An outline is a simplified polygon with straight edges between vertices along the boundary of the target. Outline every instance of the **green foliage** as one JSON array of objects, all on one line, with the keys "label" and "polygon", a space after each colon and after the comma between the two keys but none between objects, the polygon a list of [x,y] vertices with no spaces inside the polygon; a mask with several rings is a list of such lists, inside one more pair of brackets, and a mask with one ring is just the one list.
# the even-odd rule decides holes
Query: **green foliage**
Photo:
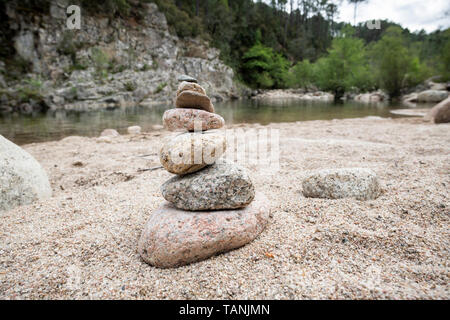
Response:
[{"label": "green foliage", "polygon": [[[321,89],[334,92],[336,99],[340,98],[346,91],[355,86],[360,87],[362,81],[369,73],[365,50],[363,40],[352,37],[353,29],[347,29],[342,36],[334,39],[330,50],[328,56],[320,59],[315,66],[316,82]],[[371,85],[369,81],[365,86]]]},{"label": "green foliage", "polygon": [[242,74],[245,81],[253,87],[272,88],[281,88],[285,86],[289,64],[289,61],[284,58],[281,54],[274,52],[274,50],[259,43],[250,48],[243,56]]},{"label": "green foliage", "polygon": [[63,35],[61,40],[58,44],[57,49],[58,53],[70,56],[72,63],[76,64],[76,54],[77,50],[82,46],[73,40],[74,38],[74,34],[70,31],[65,31]]},{"label": "green foliage", "polygon": [[129,15],[131,7],[128,0],[99,0],[95,1],[89,0],[81,0],[81,6],[85,9],[91,12],[99,12],[99,11],[107,13],[112,16],[118,14],[124,16]]},{"label": "green foliage", "polygon": [[381,40],[374,44],[371,53],[374,64],[374,71],[381,87],[385,89],[392,98],[401,95],[401,90],[409,85],[414,85],[419,83],[424,80],[428,73],[424,65],[419,62],[418,58],[414,56],[406,45],[405,40],[402,35],[401,29],[397,27],[389,27],[386,31]]}]

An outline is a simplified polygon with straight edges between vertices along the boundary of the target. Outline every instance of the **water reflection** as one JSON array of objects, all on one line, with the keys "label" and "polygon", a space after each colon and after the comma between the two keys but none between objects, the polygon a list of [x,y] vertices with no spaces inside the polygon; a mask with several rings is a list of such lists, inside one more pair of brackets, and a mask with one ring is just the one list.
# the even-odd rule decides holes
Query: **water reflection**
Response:
[{"label": "water reflection", "polygon": [[[133,125],[139,125],[146,131],[152,130],[152,126],[156,124],[162,124],[162,116],[165,110],[172,107],[167,105],[159,105],[151,108],[140,107],[122,108],[92,112],[73,112],[62,110],[48,112],[44,114],[36,113],[31,115],[7,114],[0,115],[0,134],[16,143],[21,144],[53,140],[57,140],[70,135],[97,136],[101,131],[107,128],[114,128],[123,134],[127,127]],[[396,117],[388,112],[392,109],[403,108],[401,106],[382,104],[365,104],[354,102],[347,102],[340,104],[321,102],[290,100],[261,101],[251,100],[238,100],[215,104],[217,113],[223,116],[227,123],[256,123],[267,124],[273,122],[282,122],[337,119],[371,116]]]}]

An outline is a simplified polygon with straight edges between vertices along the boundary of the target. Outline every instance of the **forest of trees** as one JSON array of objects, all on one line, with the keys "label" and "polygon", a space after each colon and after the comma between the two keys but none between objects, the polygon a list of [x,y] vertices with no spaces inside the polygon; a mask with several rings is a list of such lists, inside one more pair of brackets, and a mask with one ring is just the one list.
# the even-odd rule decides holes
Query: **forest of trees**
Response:
[{"label": "forest of trees", "polygon": [[[425,31],[412,32],[390,21],[381,20],[380,29],[369,29],[364,22],[353,26],[335,21],[339,8],[339,1],[319,0],[282,0],[274,1],[230,0],[154,0],[165,14],[172,30],[180,37],[202,37],[221,50],[222,59],[236,71],[240,80],[255,88],[278,88],[315,86],[323,90],[333,91],[338,96],[353,88],[364,91],[382,88],[393,97],[398,96],[406,88],[415,86],[431,76],[440,76],[441,81],[450,80],[450,29],[436,31],[428,35]],[[348,0],[356,5],[362,0]]]}]

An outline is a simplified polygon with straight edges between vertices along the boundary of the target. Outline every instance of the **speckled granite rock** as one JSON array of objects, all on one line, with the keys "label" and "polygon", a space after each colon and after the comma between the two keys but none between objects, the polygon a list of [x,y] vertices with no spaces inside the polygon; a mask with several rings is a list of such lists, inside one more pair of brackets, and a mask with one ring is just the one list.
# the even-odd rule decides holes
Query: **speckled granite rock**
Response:
[{"label": "speckled granite rock", "polygon": [[127,128],[127,132],[130,134],[136,135],[134,134],[140,134],[142,129],[141,128],[140,126],[131,126]]},{"label": "speckled granite rock", "polygon": [[47,175],[39,163],[27,152],[7,139],[0,135],[0,211],[4,210],[8,210],[16,206],[29,204],[38,199],[43,199],[51,197],[52,191]]},{"label": "speckled granite rock", "polygon": [[106,129],[101,132],[100,137],[116,137],[120,135],[115,129]]},{"label": "speckled granite rock", "polygon": [[169,203],[165,203],[157,210],[152,213],[141,235],[138,246],[138,250],[143,260],[154,266],[165,268],[180,266],[205,259],[219,253],[225,252],[242,246],[254,240],[264,229],[269,221],[270,209],[269,202],[263,194],[257,194],[254,201],[244,209],[233,210],[192,212],[177,209]]},{"label": "speckled granite rock", "polygon": [[186,91],[194,91],[199,93],[203,95],[206,95],[206,93],[203,87],[198,84],[193,82],[188,82],[184,81],[179,84],[176,94],[178,96],[181,92]]},{"label": "speckled granite rock", "polygon": [[196,83],[199,81],[193,77],[186,75],[180,75],[177,79],[177,81],[183,81]]},{"label": "speckled granite rock", "polygon": [[328,169],[315,172],[303,180],[303,193],[306,197],[334,199],[347,198],[355,198],[359,200],[367,200],[377,198],[381,193],[381,189],[376,175],[372,170],[363,168],[345,168],[343,169]]},{"label": "speckled granite rock", "polygon": [[176,98],[176,102],[175,103],[177,108],[192,108],[204,110],[210,112],[215,112],[214,107],[209,97],[205,95],[195,91],[190,90],[186,90],[181,92]]},{"label": "speckled granite rock", "polygon": [[200,133],[184,133],[168,139],[164,144],[160,151],[160,162],[167,171],[177,174],[185,174],[197,171],[214,162],[223,155],[226,149],[226,139],[225,134],[217,130],[211,130]]},{"label": "speckled granite rock", "polygon": [[246,169],[228,161],[221,161],[205,168],[201,171],[180,177],[174,177],[165,182],[161,188],[163,197],[177,208],[185,210],[212,210],[241,208],[246,206],[253,200],[255,193],[254,187]]},{"label": "speckled granite rock", "polygon": [[432,121],[435,123],[446,123],[450,122],[450,97],[446,99],[445,99],[428,111],[428,112],[424,117],[424,119],[428,121]]},{"label": "speckled granite rock", "polygon": [[195,122],[199,122],[201,130],[205,130],[218,129],[224,126],[225,121],[220,115],[202,110],[196,109],[182,109],[178,108],[176,109],[170,109],[166,111],[163,116],[163,122],[166,128],[171,131],[184,130],[190,131],[194,131],[194,126]]}]

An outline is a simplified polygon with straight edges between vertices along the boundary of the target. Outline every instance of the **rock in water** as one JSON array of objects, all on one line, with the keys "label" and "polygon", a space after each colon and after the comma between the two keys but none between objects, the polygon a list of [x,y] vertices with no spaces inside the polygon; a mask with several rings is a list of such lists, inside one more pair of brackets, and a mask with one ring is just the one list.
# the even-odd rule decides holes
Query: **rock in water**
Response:
[{"label": "rock in water", "polygon": [[21,148],[0,135],[0,187],[1,191],[0,196],[0,210],[7,210],[20,205],[30,204],[35,200],[51,197],[52,191],[46,174],[40,165],[31,155]]},{"label": "rock in water", "polygon": [[177,108],[192,108],[204,110],[210,112],[215,112],[214,107],[209,97],[205,95],[195,91],[190,90],[186,90],[181,92],[176,98],[176,102],[175,103]]},{"label": "rock in water", "polygon": [[194,126],[197,121],[201,130],[205,130],[218,129],[224,126],[225,121],[220,115],[202,110],[196,109],[182,109],[178,108],[176,109],[170,109],[166,111],[163,116],[163,121],[166,128],[171,131],[184,130],[190,131],[194,131]]},{"label": "rock in water", "polygon": [[257,194],[254,201],[244,209],[204,212],[193,212],[176,209],[168,202],[152,213],[141,235],[138,246],[138,250],[143,260],[154,266],[163,268],[176,267],[203,260],[216,254],[238,248],[254,240],[264,229],[269,221],[270,209],[269,202],[263,194]]},{"label": "rock in water", "polygon": [[213,164],[216,160],[222,156],[226,149],[226,138],[224,134],[217,130],[212,130],[200,133],[183,133],[171,138],[166,142],[164,144],[160,151],[160,162],[167,171],[177,174],[185,174],[194,172],[203,168],[209,164]]},{"label": "rock in water", "polygon": [[187,82],[196,83],[198,82],[197,79],[194,78],[190,76],[186,75],[182,75],[177,78],[177,79],[179,82],[183,82],[183,81]]},{"label": "rock in water", "polygon": [[241,208],[247,206],[253,199],[255,195],[255,190],[246,169],[239,166],[231,162],[224,161],[207,167],[201,171],[180,177],[174,177],[165,182],[161,188],[163,197],[179,209],[195,211],[196,210],[208,210],[231,209]]},{"label": "rock in water", "polygon": [[424,117],[424,119],[428,121],[432,121],[435,123],[446,123],[450,122],[450,97],[449,97],[432,108]]},{"label": "rock in water", "polygon": [[367,200],[377,198],[381,193],[381,189],[376,175],[372,170],[363,168],[346,168],[342,169],[337,169],[321,170],[312,174],[303,180],[303,193],[306,197],[334,199],[347,198],[355,198],[359,200]]}]

